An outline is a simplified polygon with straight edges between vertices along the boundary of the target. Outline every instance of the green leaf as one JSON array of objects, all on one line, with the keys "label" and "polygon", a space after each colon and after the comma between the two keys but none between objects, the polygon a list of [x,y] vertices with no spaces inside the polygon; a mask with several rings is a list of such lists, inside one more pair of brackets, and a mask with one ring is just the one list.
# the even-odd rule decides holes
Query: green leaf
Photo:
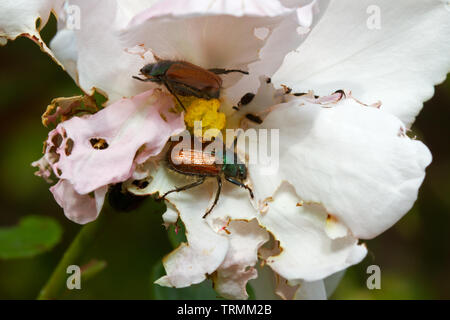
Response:
[{"label": "green leaf", "polygon": [[185,288],[171,288],[159,286],[153,282],[155,281],[165,274],[163,266],[161,262],[159,262],[154,266],[151,278],[151,299],[160,300],[222,300],[214,290],[212,284],[211,280],[206,280],[199,284],[193,285],[189,287]]},{"label": "green leaf", "polygon": [[59,224],[53,219],[49,217],[39,216],[27,216],[21,220],[17,226],[12,227],[0,228],[0,259],[7,259],[28,258],[42,253],[51,249],[61,240],[62,230]]},{"label": "green leaf", "polygon": [[167,233],[161,217],[163,210],[162,202],[157,202],[150,198],[135,210],[131,212],[114,211],[106,200],[104,209],[100,215],[106,217],[106,219],[94,241],[82,254],[77,260],[80,266],[86,265],[94,259],[107,262],[107,266],[99,273],[83,282],[83,268],[82,271],[82,290],[67,290],[58,298],[63,299],[87,300],[92,299],[108,300],[149,299],[149,278],[154,264],[161,260],[164,255],[171,251],[171,246],[167,238]]}]

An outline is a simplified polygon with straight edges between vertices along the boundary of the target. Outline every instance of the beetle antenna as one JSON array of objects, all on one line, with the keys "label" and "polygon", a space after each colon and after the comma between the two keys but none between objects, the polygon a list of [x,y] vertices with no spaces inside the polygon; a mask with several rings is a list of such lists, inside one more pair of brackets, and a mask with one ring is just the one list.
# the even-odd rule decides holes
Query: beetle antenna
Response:
[{"label": "beetle antenna", "polygon": [[167,82],[168,81],[163,81],[164,84],[168,91],[173,95],[184,110],[185,111],[187,111],[183,104],[177,95],[176,95]]},{"label": "beetle antenna", "polygon": [[241,70],[235,69],[228,70],[226,69],[217,68],[214,68],[207,70],[213,73],[218,75],[222,74],[237,73],[241,73],[248,76],[249,72]]},{"label": "beetle antenna", "polygon": [[143,79],[137,76],[132,76],[132,78],[143,82],[149,81],[147,79]]}]

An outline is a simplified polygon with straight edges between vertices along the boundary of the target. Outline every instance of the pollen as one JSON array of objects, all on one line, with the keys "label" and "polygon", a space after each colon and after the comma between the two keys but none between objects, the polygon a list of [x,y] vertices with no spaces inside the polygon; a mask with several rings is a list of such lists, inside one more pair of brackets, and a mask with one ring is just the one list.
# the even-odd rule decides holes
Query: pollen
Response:
[{"label": "pollen", "polygon": [[184,101],[182,101],[186,108],[185,122],[187,127],[193,132],[195,136],[201,136],[206,139],[210,139],[217,136],[221,130],[225,128],[226,122],[225,114],[218,111],[220,107],[220,101],[217,99],[213,99],[209,100],[189,97]]}]

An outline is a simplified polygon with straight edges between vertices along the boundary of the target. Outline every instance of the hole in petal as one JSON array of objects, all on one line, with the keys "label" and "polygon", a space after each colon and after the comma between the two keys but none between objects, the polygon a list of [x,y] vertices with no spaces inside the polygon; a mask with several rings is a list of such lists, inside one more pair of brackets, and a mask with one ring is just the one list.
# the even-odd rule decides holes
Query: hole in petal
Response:
[{"label": "hole in petal", "polygon": [[52,164],[53,164],[59,161],[60,157],[60,156],[57,152],[57,150],[55,146],[51,146],[49,150],[49,154],[48,161]]},{"label": "hole in petal", "polygon": [[68,156],[72,153],[73,145],[74,147],[74,142],[73,140],[69,138],[66,143],[65,152],[66,156]]},{"label": "hole in petal", "polygon": [[42,20],[39,16],[36,20],[35,25],[36,29],[39,30],[40,30],[42,24]]},{"label": "hole in petal", "polygon": [[260,27],[262,28],[255,28],[254,33],[255,37],[261,40],[265,40],[269,34],[270,30],[269,29],[265,27]]},{"label": "hole in petal", "polygon": [[55,148],[59,148],[61,146],[63,139],[63,138],[60,134],[56,134],[58,135],[53,136],[51,140],[51,141],[53,144]]},{"label": "hole in petal", "polygon": [[131,183],[134,185],[138,188],[140,189],[144,189],[149,185],[149,181],[145,180],[135,180]]},{"label": "hole in petal", "polygon": [[99,150],[103,150],[109,147],[109,145],[106,141],[106,140],[99,138],[93,138],[89,140],[93,148]]}]

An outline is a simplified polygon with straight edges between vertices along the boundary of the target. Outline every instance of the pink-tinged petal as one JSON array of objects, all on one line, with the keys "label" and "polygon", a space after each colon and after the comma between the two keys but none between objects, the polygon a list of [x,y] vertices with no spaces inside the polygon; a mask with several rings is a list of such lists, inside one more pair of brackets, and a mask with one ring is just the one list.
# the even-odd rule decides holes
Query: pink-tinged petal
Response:
[{"label": "pink-tinged petal", "polygon": [[[6,44],[7,40],[13,40],[20,36],[25,36],[37,43],[41,48],[44,51],[54,58],[53,54],[43,41],[39,32],[46,24],[52,10],[57,11],[61,8],[63,0],[2,0],[0,4],[0,45]],[[38,19],[40,22],[38,29],[36,26]]]},{"label": "pink-tinged petal", "polygon": [[[133,96],[149,88],[130,77],[138,73],[139,69],[143,66],[143,59],[138,55],[128,53],[125,47],[120,44],[117,34],[137,13],[152,5],[156,0],[123,1],[113,0],[98,0],[94,1],[76,0],[71,0],[60,15],[57,34],[50,43],[52,50],[73,78],[86,93],[92,93],[95,88],[107,95],[111,104],[121,98]],[[74,18],[74,13],[79,14],[79,26],[67,23],[68,17]]]},{"label": "pink-tinged petal", "polygon": [[52,172],[52,168],[50,164],[47,160],[45,156],[42,157],[42,158],[32,163],[32,166],[38,168],[38,170],[39,171],[35,172],[35,175],[42,178],[48,183],[52,183],[53,181],[51,178]]},{"label": "pink-tinged petal", "polygon": [[[259,84],[259,78],[261,74],[270,75],[280,66],[286,54],[298,46],[304,38],[296,33],[296,29],[299,25],[296,11],[285,8],[276,0],[245,0],[232,1],[220,0],[216,1],[206,0],[169,0],[159,3],[135,17],[122,35],[123,42],[130,48],[141,45],[149,50],[161,59],[172,60],[182,60],[190,62],[206,69],[211,68],[237,69],[250,71],[250,75],[230,74],[222,77],[224,81],[224,88],[228,88],[226,96],[235,104],[246,92],[255,92]],[[284,34],[283,40],[279,37]],[[235,85],[238,80],[240,85]],[[152,63],[152,59],[146,61]]]},{"label": "pink-tinged petal", "polygon": [[136,164],[160,153],[170,136],[178,134],[184,130],[183,116],[172,111],[174,105],[172,97],[156,89],[141,94],[130,99],[123,99],[92,115],[81,117],[75,117],[58,125],[58,127],[50,133],[46,150],[47,157],[58,177],[70,181],[77,193],[86,194],[106,185],[124,181],[131,177]]},{"label": "pink-tinged petal", "polygon": [[359,1],[343,0],[332,2],[320,22],[314,29],[306,41],[294,52],[288,55],[283,65],[273,78],[274,82],[287,85],[298,91],[314,90],[318,95],[326,95],[339,89],[349,89],[365,103],[382,102],[382,109],[397,116],[408,126],[413,123],[424,102],[433,96],[434,90],[433,86],[442,82],[450,69],[450,12],[444,1],[438,0],[363,0]]},{"label": "pink-tinged petal", "polygon": [[[261,200],[271,197],[283,181],[288,181],[294,186],[299,198],[306,202],[321,203],[329,214],[348,228],[355,237],[369,239],[374,237],[388,229],[410,210],[417,197],[418,190],[425,176],[425,169],[431,161],[431,155],[424,143],[407,137],[403,122],[389,113],[376,108],[361,105],[351,98],[338,101],[335,105],[323,105],[311,103],[306,99],[298,99],[276,107],[258,128],[280,128],[279,167],[275,173],[251,164],[250,173],[256,197]],[[328,236],[335,238],[345,234],[339,225],[331,225],[327,230]]]},{"label": "pink-tinged petal", "polygon": [[57,203],[62,207],[67,218],[79,224],[85,224],[95,220],[98,216],[102,208],[108,188],[107,186],[95,190],[94,196],[88,195],[82,195],[77,193],[69,181],[61,179],[55,186],[50,188]]},{"label": "pink-tinged petal", "polygon": [[246,286],[248,281],[257,277],[257,271],[254,267],[258,260],[258,250],[263,244],[269,240],[269,234],[263,229],[259,225],[256,219],[249,221],[232,221],[225,227],[228,235],[230,246],[224,261],[213,276],[214,288],[222,297],[232,299],[247,299],[248,295],[246,291]]}]

